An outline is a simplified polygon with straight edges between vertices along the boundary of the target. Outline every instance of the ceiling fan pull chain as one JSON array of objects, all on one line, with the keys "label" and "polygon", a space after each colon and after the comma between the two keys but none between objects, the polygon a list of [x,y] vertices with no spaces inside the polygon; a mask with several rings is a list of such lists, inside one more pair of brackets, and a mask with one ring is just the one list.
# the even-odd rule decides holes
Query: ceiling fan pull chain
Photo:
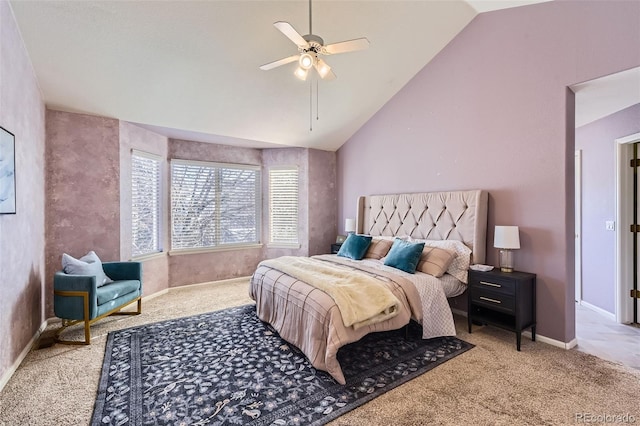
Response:
[{"label": "ceiling fan pull chain", "polygon": [[313,129],[312,128],[312,81],[310,81],[310,133]]},{"label": "ceiling fan pull chain", "polygon": [[319,120],[319,86],[318,79],[316,79],[316,120]]}]

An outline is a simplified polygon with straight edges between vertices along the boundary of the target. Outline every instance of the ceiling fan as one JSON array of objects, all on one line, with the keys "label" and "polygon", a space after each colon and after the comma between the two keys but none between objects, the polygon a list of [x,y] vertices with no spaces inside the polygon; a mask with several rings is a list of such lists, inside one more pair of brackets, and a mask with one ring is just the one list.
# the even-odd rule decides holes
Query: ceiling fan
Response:
[{"label": "ceiling fan", "polygon": [[287,22],[281,21],[275,22],[274,26],[293,42],[297,45],[299,54],[290,56],[279,60],[262,65],[259,69],[268,70],[296,61],[298,62],[298,67],[294,73],[300,80],[306,80],[309,71],[312,67],[315,68],[321,78],[327,80],[331,80],[337,78],[329,65],[319,56],[337,54],[360,50],[368,48],[369,42],[367,38],[361,38],[325,45],[323,39],[316,35],[312,34],[312,13],[311,0],[309,0],[309,34],[303,36],[299,34],[293,26]]}]

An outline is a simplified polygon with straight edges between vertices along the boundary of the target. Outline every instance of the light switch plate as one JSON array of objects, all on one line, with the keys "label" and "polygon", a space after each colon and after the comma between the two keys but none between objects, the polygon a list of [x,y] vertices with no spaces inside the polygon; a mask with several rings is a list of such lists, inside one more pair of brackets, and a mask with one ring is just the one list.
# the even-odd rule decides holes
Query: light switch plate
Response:
[{"label": "light switch plate", "polygon": [[613,231],[615,231],[615,221],[607,221],[606,220],[605,225],[606,230]]}]

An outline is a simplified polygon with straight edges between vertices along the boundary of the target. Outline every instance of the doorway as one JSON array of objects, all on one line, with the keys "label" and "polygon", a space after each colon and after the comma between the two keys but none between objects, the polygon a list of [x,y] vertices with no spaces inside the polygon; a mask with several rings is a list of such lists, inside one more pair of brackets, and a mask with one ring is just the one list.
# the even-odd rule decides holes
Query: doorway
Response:
[{"label": "doorway", "polygon": [[630,231],[629,226],[635,223],[634,212],[634,201],[633,192],[639,190],[634,185],[633,168],[629,166],[634,156],[634,145],[640,142],[640,133],[636,133],[615,140],[617,157],[616,172],[616,197],[617,219],[618,226],[616,232],[617,245],[616,250],[616,322],[623,324],[638,323],[638,314],[640,306],[640,299],[634,299],[630,297],[634,281],[633,271],[634,259],[634,251],[633,246],[636,233]]},{"label": "doorway", "polygon": [[633,308],[640,303],[630,297],[633,280],[633,234],[629,231],[633,220],[633,170],[630,166],[634,142],[640,142],[640,124],[637,119],[640,108],[640,67],[571,86],[575,96],[575,224],[575,308],[577,349],[597,356],[640,368],[640,357],[634,360],[624,359],[625,353],[637,353],[637,346],[640,341],[640,329],[627,325],[633,321]]},{"label": "doorway", "polygon": [[[630,231],[630,225],[634,223],[633,204],[633,193],[640,190],[633,185],[633,168],[629,165],[634,156],[634,144],[640,142],[640,132],[615,140],[613,148],[615,152],[616,195],[615,199],[616,211],[614,226],[616,243],[615,248],[615,315],[585,302],[581,302],[582,295],[579,286],[578,264],[581,264],[580,251],[576,248],[576,326],[577,350],[588,353],[613,362],[618,362],[636,369],[640,369],[640,355],[636,352],[640,339],[640,329],[630,325],[634,320],[633,304],[638,305],[638,300],[630,298],[630,293],[633,283],[633,241],[635,234]],[[582,156],[582,152],[576,151],[576,243],[577,247],[581,236],[578,232],[581,228],[578,224],[582,217],[581,186],[582,164],[578,163]]]}]

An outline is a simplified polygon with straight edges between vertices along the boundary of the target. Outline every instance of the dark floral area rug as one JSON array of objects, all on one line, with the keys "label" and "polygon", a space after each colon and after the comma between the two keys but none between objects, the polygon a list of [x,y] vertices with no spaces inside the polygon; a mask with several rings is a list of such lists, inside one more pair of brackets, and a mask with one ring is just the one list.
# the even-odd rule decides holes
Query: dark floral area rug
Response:
[{"label": "dark floral area rug", "polygon": [[299,350],[281,339],[271,327],[257,319],[254,304],[131,328],[109,333],[102,372],[91,425],[307,425],[322,425],[413,378],[470,349],[474,346],[451,336],[422,341],[420,326],[412,323],[408,329],[372,334],[339,350],[338,357],[347,381],[346,385],[340,385],[328,374],[314,369]]}]

